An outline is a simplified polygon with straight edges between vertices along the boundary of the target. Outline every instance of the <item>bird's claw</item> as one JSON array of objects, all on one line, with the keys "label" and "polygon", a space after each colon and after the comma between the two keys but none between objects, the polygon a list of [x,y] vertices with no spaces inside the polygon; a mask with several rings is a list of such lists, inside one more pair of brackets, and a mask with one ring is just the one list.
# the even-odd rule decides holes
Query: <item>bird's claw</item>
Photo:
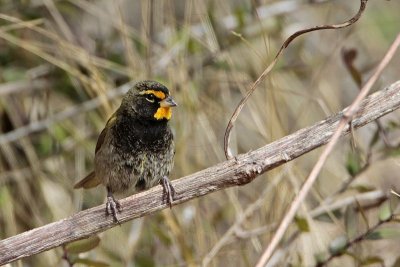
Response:
[{"label": "bird's claw", "polygon": [[170,208],[172,208],[173,198],[175,194],[175,190],[167,176],[163,176],[160,181],[161,186],[162,184],[163,190],[163,196],[165,196],[166,201]]},{"label": "bird's claw", "polygon": [[120,204],[118,200],[115,200],[113,196],[109,196],[107,197],[106,210],[106,215],[112,215],[114,219],[114,221],[120,224],[120,223],[117,217],[117,213],[120,212],[121,212],[122,209]]}]

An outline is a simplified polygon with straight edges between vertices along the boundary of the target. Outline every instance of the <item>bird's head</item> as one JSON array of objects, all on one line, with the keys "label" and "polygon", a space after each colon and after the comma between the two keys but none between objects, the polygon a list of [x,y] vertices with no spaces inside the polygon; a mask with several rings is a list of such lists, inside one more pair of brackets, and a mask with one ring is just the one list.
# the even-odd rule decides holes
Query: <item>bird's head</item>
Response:
[{"label": "bird's head", "polygon": [[135,84],[127,93],[123,98],[121,105],[121,109],[130,116],[135,117],[141,120],[154,121],[169,121],[172,115],[172,107],[178,106],[169,93],[168,88],[161,84],[155,81],[142,81]]}]

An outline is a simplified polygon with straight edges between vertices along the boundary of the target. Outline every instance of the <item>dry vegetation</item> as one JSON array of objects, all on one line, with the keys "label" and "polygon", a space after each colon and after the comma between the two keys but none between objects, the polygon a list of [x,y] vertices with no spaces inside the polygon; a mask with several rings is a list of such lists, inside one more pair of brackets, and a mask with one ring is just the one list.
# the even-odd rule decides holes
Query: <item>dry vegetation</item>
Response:
[{"label": "dry vegetation", "polygon": [[[268,1],[258,0],[204,1],[92,1],[78,0],[0,1],[0,238],[5,238],[66,217],[81,210],[104,202],[105,192],[100,188],[84,192],[72,190],[73,184],[91,170],[96,139],[107,118],[118,105],[122,90],[110,95],[118,87],[132,80],[155,79],[168,85],[179,105],[174,114],[172,122],[177,142],[175,166],[172,178],[186,175],[224,160],[223,141],[224,130],[232,112],[244,93],[263,71],[287,36],[296,30],[315,25],[342,22],[354,15],[359,5],[359,1]],[[288,206],[319,155],[319,149],[266,174],[244,187],[228,189],[122,225],[91,239],[87,244],[58,248],[20,261],[14,266],[102,266],[99,262],[115,266],[253,266],[261,255]],[[242,112],[234,130],[231,145],[235,153],[242,153],[259,147],[324,118],[350,104],[400,29],[400,2],[393,1],[370,1],[360,21],[346,29],[314,32],[298,38],[286,51],[271,74],[263,81]],[[392,188],[400,190],[398,175],[399,112],[395,112],[355,132],[352,146],[349,138],[343,138],[325,165],[322,173],[272,260],[278,266],[314,266],[317,259],[328,259],[330,254],[340,254],[340,236],[348,236],[350,240],[385,220],[387,207],[398,213],[398,201],[387,193]],[[335,257],[328,266],[359,266],[366,263],[381,266],[395,266],[399,249],[400,226],[393,220],[377,229],[389,229],[353,243],[346,256]],[[396,55],[376,85],[376,91],[399,79],[400,56]],[[324,207],[338,204],[331,212],[325,212]]]}]

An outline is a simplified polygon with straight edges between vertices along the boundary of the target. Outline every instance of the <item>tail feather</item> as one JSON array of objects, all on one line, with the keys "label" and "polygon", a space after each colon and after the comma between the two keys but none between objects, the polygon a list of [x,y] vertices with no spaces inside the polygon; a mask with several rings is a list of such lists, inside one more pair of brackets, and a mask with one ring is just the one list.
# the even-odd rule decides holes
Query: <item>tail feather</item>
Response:
[{"label": "tail feather", "polygon": [[91,173],[90,173],[84,178],[78,182],[74,185],[74,189],[82,188],[87,189],[92,188],[100,184],[101,182],[96,176],[93,170]]}]

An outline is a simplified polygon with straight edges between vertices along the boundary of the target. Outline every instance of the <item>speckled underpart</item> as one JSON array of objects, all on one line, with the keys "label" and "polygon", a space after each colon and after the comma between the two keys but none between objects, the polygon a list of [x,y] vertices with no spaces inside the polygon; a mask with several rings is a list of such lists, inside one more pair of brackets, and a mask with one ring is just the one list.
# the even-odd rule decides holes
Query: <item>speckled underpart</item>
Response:
[{"label": "speckled underpart", "polygon": [[114,220],[118,223],[117,213],[121,211],[121,204],[114,198],[114,194],[131,194],[154,186],[160,182],[164,188],[167,204],[172,207],[174,190],[169,181],[168,176],[173,166],[174,150],[173,134],[168,124],[172,114],[171,107],[178,106],[169,95],[169,90],[162,84],[152,81],[139,82],[130,89],[123,98],[120,106],[107,122],[106,126],[100,134],[95,148],[95,170],[75,184],[74,188],[83,188],[87,189],[102,184],[106,187],[107,192],[106,215],[113,215]]},{"label": "speckled underpart", "polygon": [[113,134],[115,138],[110,138],[105,135],[104,142],[99,150],[96,154],[95,163],[96,176],[102,181],[103,185],[109,187],[112,193],[122,193],[127,192],[131,193],[146,189],[156,185],[163,176],[168,176],[173,166],[174,148],[173,136],[171,130],[166,121],[142,121],[130,116],[117,116],[106,135]]}]

